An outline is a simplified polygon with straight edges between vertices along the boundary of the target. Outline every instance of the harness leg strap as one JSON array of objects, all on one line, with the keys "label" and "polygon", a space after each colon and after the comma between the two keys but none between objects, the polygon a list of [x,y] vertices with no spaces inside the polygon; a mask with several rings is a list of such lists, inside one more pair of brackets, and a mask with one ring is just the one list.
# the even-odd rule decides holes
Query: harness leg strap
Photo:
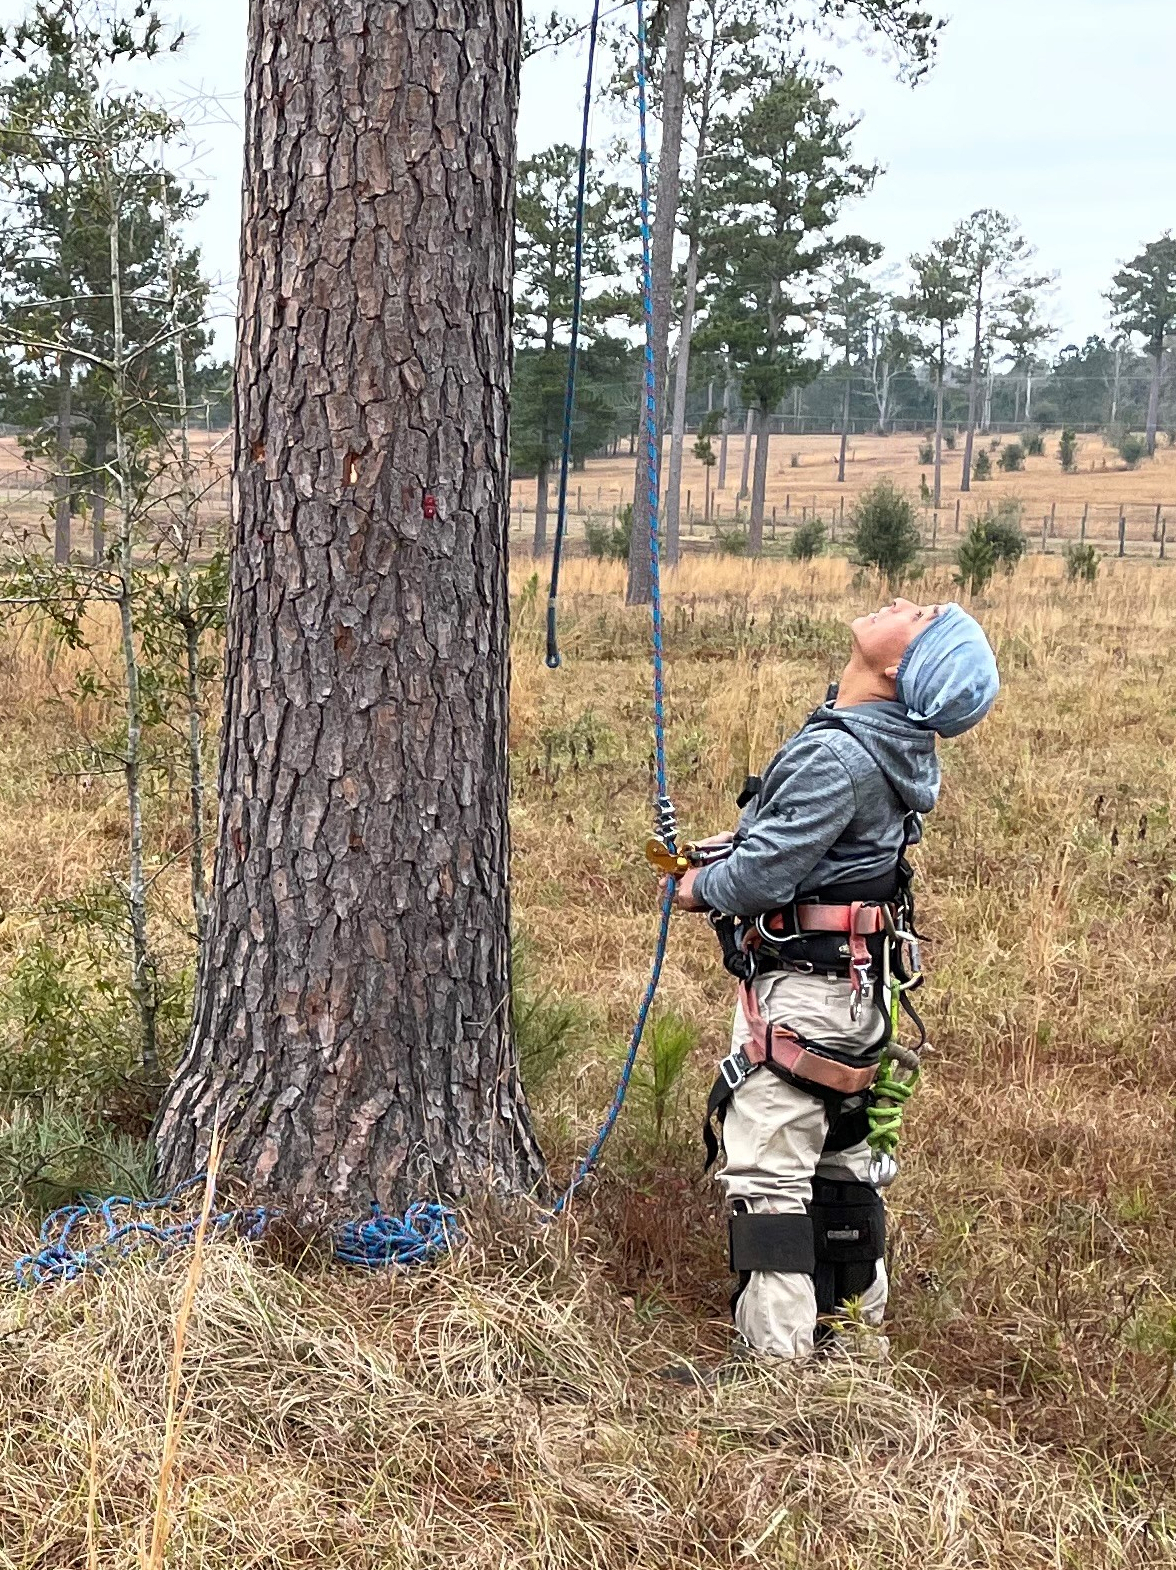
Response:
[{"label": "harness leg strap", "polygon": [[813,1221],[809,1214],[757,1214],[742,1212],[730,1217],[730,1263],[732,1271],[742,1276],[754,1272],[764,1271],[813,1275],[816,1263]]}]

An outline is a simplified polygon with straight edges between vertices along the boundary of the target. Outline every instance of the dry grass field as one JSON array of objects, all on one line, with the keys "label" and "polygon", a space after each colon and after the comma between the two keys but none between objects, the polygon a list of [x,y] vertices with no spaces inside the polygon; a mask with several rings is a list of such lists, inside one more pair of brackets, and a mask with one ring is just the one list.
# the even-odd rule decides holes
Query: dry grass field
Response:
[{"label": "dry grass field", "polygon": [[[954,451],[944,451],[940,544],[950,541],[959,500],[961,523],[1008,495],[1023,502],[1027,534],[1036,540],[1043,518],[1053,513],[1052,539],[1077,538],[1084,509],[1089,508],[1088,537],[1108,542],[1115,538],[1120,507],[1126,508],[1129,541],[1151,543],[1156,506],[1176,510],[1176,451],[1161,437],[1155,458],[1130,471],[1100,434],[1079,436],[1076,473],[1064,474],[1058,459],[1058,431],[1045,433],[1045,456],[1026,458],[1024,472],[1005,474],[996,467],[997,451],[978,433],[976,450],[990,449],[994,471],[990,481],[975,480],[970,495],[960,493],[963,435]],[[883,438],[871,433],[850,438],[845,485],[838,485],[836,462],[841,438],[833,435],[774,436],[771,441],[767,498],[768,518],[774,508],[781,539],[788,523],[813,514],[836,526],[862,491],[888,477],[918,500],[921,477],[933,484],[933,465],[918,461],[922,435],[903,433]],[[584,511],[606,513],[632,499],[635,459],[627,457],[593,461],[572,477],[570,499]],[[712,532],[703,525],[704,471],[687,444],[683,473],[682,511],[686,545],[708,543]],[[727,491],[713,495],[718,524],[730,526],[736,511],[744,438],[741,430],[730,437]],[[534,504],[535,480],[518,479],[512,490],[517,530],[528,536]],[[694,526],[686,527],[687,490],[689,494]],[[1176,541],[1176,512],[1167,532]],[[580,527],[578,513],[572,524],[573,537]],[[516,514],[521,502],[524,514],[521,525]],[[930,533],[930,508],[924,523]]]},{"label": "dry grass field", "polygon": [[[557,1227],[518,1216],[471,1216],[469,1243],[448,1262],[410,1275],[348,1275],[293,1239],[209,1249],[188,1335],[168,1566],[175,1570],[387,1570],[391,1567],[889,1570],[1055,1570],[1176,1564],[1176,1215],[1173,1192],[1176,1091],[1176,598],[1166,569],[1106,562],[1094,586],[1066,585],[1059,561],[1031,559],[976,606],[998,651],[1006,690],[983,729],[944,748],[946,788],[917,861],[932,975],[925,1002],[935,1051],[908,1115],[902,1175],[891,1193],[892,1359],[858,1355],[762,1374],[716,1392],[682,1392],[654,1376],[674,1356],[718,1357],[726,1340],[724,1237],[695,1133],[733,1000],[704,923],[676,919],[655,1036],[662,1072],[645,1063],[598,1181]],[[652,883],[639,854],[648,825],[649,737],[645,617],[622,609],[620,567],[577,560],[566,569],[561,671],[542,667],[542,600],[524,567],[514,574],[514,876],[525,1072],[557,1177],[597,1126],[644,981],[656,924]],[[181,1257],[160,1269],[142,1260],[69,1289],[0,1298],[0,1568],[132,1570],[155,1507],[173,1326],[188,1267]],[[684,826],[695,834],[731,823],[733,790],[820,698],[847,647],[843,623],[881,592],[834,558],[807,567],[690,560],[667,584],[671,777]],[[63,974],[84,964],[71,928],[45,906],[82,898],[123,854],[118,778],[66,766],[114,716],[73,689],[77,662],[29,627],[0,640],[0,971],[7,985],[42,938],[51,940]],[[157,940],[175,967],[185,958],[182,782],[160,775],[149,822],[160,896]],[[24,1246],[35,1218],[10,1207],[0,1221],[6,1252]],[[0,1022],[0,1066],[23,1051],[11,1009]],[[667,1068],[674,1032],[696,1043],[680,1075]],[[0,1159],[7,1130],[29,1112],[13,1101],[0,1118]]]}]

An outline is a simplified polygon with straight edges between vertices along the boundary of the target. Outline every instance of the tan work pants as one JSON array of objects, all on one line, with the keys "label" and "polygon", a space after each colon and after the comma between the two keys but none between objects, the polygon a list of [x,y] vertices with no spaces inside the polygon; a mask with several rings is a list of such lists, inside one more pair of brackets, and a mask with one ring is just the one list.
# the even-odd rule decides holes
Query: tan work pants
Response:
[{"label": "tan work pants", "polygon": [[[871,1153],[864,1141],[844,1151],[823,1152],[830,1121],[823,1101],[792,1086],[766,1068],[759,1068],[735,1091],[728,1105],[722,1133],[725,1163],[718,1177],[731,1201],[741,1200],[752,1213],[801,1214],[811,1201],[813,1175],[867,1182]],[[754,982],[764,1019],[787,1025],[812,1040],[845,1052],[865,1052],[877,1046],[887,1028],[880,1010],[866,999],[856,1022],[851,1015],[851,989],[847,979],[783,971]],[[736,1305],[735,1328],[752,1348],[769,1355],[792,1358],[812,1352],[817,1314],[814,1284],[809,1275],[777,1272],[753,1272]],[[860,1300],[861,1318],[870,1325],[881,1325],[887,1298],[886,1266],[880,1260],[874,1282]],[[742,1048],[751,1036],[740,1007],[736,1009],[731,1049]]]}]

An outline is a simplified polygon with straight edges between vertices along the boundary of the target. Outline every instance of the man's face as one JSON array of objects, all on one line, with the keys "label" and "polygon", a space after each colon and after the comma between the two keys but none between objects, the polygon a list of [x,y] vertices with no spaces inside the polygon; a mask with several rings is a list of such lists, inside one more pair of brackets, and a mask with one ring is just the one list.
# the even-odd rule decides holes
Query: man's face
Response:
[{"label": "man's face", "polygon": [[859,617],[852,622],[851,629],[856,648],[869,668],[892,679],[896,677],[902,657],[913,640],[942,610],[939,604],[919,605],[905,599],[898,598],[874,613]]}]

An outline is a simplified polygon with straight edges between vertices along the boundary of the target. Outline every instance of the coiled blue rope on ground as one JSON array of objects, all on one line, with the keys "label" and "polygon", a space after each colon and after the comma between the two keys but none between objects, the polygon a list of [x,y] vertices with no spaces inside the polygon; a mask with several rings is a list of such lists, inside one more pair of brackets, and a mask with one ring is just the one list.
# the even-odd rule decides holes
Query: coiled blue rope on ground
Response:
[{"label": "coiled blue rope on ground", "polygon": [[[73,1281],[86,1272],[102,1271],[112,1258],[122,1258],[145,1247],[155,1249],[162,1256],[193,1243],[199,1223],[195,1216],[169,1222],[163,1218],[179,1209],[188,1195],[203,1188],[206,1179],[203,1174],[183,1182],[160,1197],[140,1201],[127,1196],[113,1196],[102,1200],[87,1198],[55,1210],[41,1224],[38,1247],[14,1261],[15,1286],[23,1288],[57,1282]],[[231,1231],[244,1238],[258,1240],[278,1212],[263,1207],[216,1210],[209,1216],[209,1234]]]},{"label": "coiled blue rope on ground", "polygon": [[[139,1200],[118,1196],[101,1201],[86,1199],[54,1211],[42,1224],[38,1247],[14,1262],[15,1285],[20,1288],[75,1280],[143,1247],[156,1247],[162,1256],[194,1242],[198,1219],[161,1220],[207,1181],[202,1173],[155,1199]],[[676,832],[667,784],[663,633],[660,586],[658,437],[654,361],[649,159],[647,133],[647,43],[643,0],[637,0],[637,74],[640,150],[640,223],[642,246],[642,294],[645,326],[644,405],[649,513],[655,775],[659,832],[672,851]],[[399,1218],[374,1205],[367,1220],[343,1223],[335,1237],[335,1257],[342,1263],[362,1268],[407,1267],[445,1254],[462,1237],[455,1212],[439,1203],[419,1200]],[[663,968],[673,907],[674,881],[670,879],[663,898],[653,964],[610,1107],[596,1135],[548,1217],[559,1217],[594,1169],[622,1110]],[[582,237],[592,70],[599,6],[593,12],[585,103],[577,218],[574,330],[564,420],[560,507],[548,613],[549,659],[554,649],[555,599],[566,506],[566,475],[570,459],[575,381],[575,346],[581,303]],[[281,1211],[258,1207],[215,1210],[209,1220],[209,1233],[229,1233],[257,1241]],[[99,1224],[103,1232],[93,1242],[87,1239]]]}]

